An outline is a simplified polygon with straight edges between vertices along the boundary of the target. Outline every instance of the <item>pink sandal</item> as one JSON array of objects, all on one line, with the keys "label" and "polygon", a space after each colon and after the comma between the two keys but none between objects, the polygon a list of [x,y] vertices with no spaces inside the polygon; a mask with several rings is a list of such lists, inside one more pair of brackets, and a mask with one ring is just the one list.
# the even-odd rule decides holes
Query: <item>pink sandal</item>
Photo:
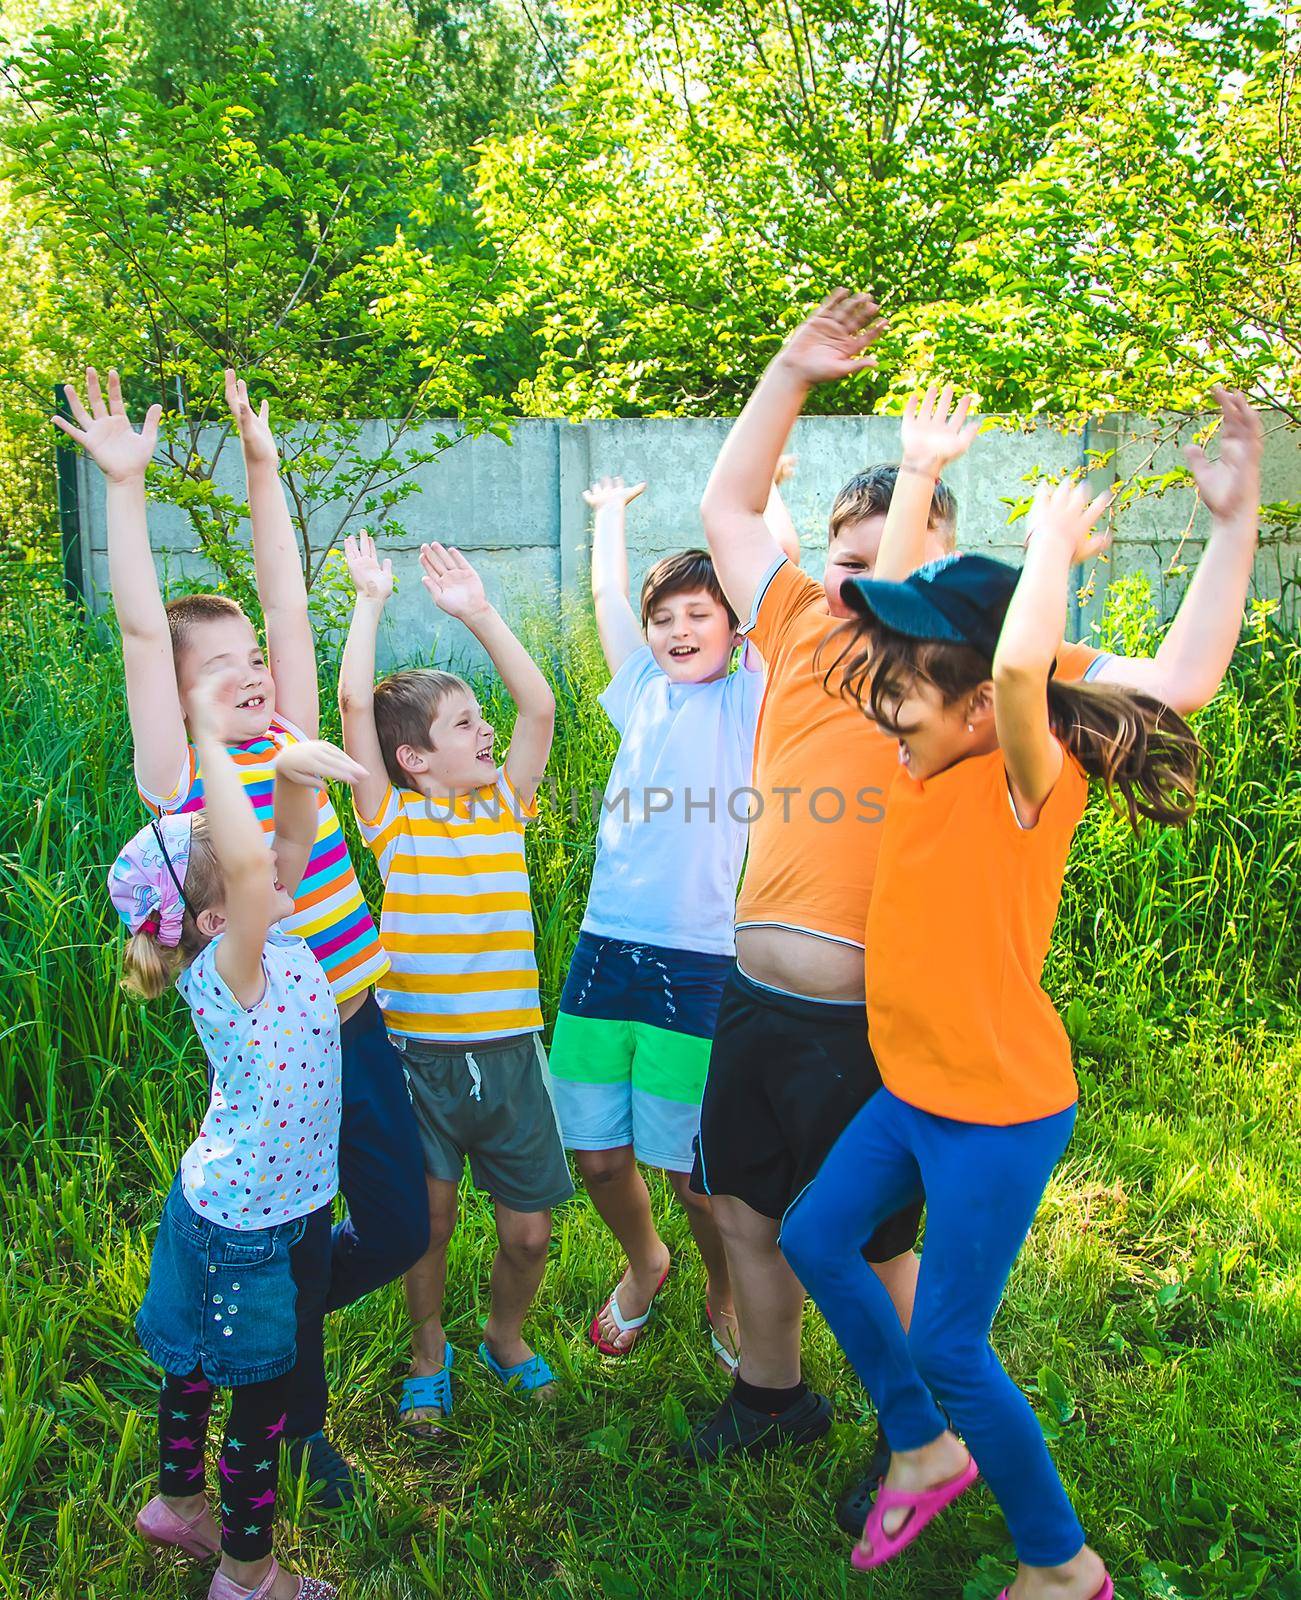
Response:
[{"label": "pink sandal", "polygon": [[[1113,1582],[1109,1574],[1105,1574],[1102,1586],[1093,1597],[1093,1600],[1114,1600],[1115,1592]],[[1000,1592],[999,1600],[1009,1600],[1009,1590],[1006,1588]]]},{"label": "pink sandal", "polygon": [[[892,1560],[917,1538],[927,1525],[973,1484],[979,1475],[976,1465],[969,1457],[967,1465],[958,1475],[928,1490],[909,1492],[893,1490],[883,1485],[877,1492],[865,1523],[863,1538],[870,1541],[871,1553],[864,1554],[859,1544],[851,1553],[851,1564],[858,1571],[872,1570]],[[893,1534],[887,1534],[882,1526],[885,1513],[894,1509],[904,1509],[910,1513]]]},{"label": "pink sandal", "polygon": [[155,1496],[136,1517],[136,1529],[147,1542],[160,1547],[174,1547],[199,1560],[213,1559],[221,1554],[217,1537],[205,1535],[199,1525],[205,1517],[211,1519],[211,1511],[207,1503],[194,1519],[187,1520],[169,1506],[161,1496]]},{"label": "pink sandal", "polygon": [[[214,1576],[208,1594],[208,1600],[267,1600],[280,1573],[279,1565],[273,1558],[270,1568],[261,1583],[253,1590],[243,1588],[219,1572]],[[339,1591],[334,1585],[317,1578],[305,1577],[300,1579],[295,1600],[336,1600]]]}]

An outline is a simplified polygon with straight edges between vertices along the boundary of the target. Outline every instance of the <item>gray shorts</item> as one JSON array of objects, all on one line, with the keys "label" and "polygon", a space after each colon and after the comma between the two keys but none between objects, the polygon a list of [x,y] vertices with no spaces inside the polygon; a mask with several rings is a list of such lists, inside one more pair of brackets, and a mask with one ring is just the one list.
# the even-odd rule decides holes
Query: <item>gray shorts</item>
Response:
[{"label": "gray shorts", "polygon": [[394,1035],[392,1040],[404,1064],[428,1175],[437,1179],[459,1183],[468,1156],[474,1186],[511,1209],[524,1212],[549,1210],[573,1196],[574,1190],[548,1085],[546,1060],[539,1035],[533,1032],[502,1040],[468,1044],[464,1050],[449,1051],[445,1045]]}]

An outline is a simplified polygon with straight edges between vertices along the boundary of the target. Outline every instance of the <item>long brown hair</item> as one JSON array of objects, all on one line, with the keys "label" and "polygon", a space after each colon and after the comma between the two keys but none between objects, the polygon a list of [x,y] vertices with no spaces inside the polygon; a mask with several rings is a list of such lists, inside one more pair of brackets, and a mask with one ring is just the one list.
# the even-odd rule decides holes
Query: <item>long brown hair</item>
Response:
[{"label": "long brown hair", "polygon": [[[1136,832],[1140,817],[1179,827],[1191,820],[1204,751],[1188,723],[1160,699],[1140,691],[1107,684],[1061,683],[1050,677],[1046,687],[1051,730],[1087,774],[1102,781],[1112,807],[1125,813]],[[871,618],[854,617],[830,633],[819,652],[838,651],[823,675],[829,693],[838,693],[887,730],[893,726],[893,711],[917,679],[930,683],[949,706],[992,677],[992,659],[966,643],[920,640],[898,633]]]}]

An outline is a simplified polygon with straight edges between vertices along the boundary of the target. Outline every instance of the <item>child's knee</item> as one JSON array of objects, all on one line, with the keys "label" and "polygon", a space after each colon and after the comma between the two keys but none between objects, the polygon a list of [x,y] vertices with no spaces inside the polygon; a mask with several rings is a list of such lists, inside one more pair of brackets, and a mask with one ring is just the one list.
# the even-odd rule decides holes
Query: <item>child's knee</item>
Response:
[{"label": "child's knee", "polygon": [[603,1150],[574,1151],[575,1160],[583,1180],[589,1188],[605,1186],[624,1179],[635,1162],[631,1147],[624,1146]]},{"label": "child's knee", "polygon": [[445,1248],[454,1233],[457,1221],[458,1211],[456,1186],[437,1179],[427,1179],[427,1248],[438,1249]]},{"label": "child's knee", "polygon": [[669,1172],[667,1176],[677,1199],[688,1212],[699,1217],[713,1217],[713,1208],[709,1196],[695,1191],[690,1187],[690,1177],[689,1173]]},{"label": "child's knee", "polygon": [[549,1212],[515,1214],[506,1228],[499,1225],[498,1234],[499,1249],[517,1269],[535,1269],[546,1261],[552,1235],[551,1216]]},{"label": "child's knee", "polygon": [[960,1403],[964,1387],[977,1380],[987,1361],[987,1347],[979,1341],[953,1337],[952,1330],[943,1334],[924,1323],[914,1324],[908,1336],[908,1348],[919,1376],[940,1404],[951,1411],[955,1399]]}]

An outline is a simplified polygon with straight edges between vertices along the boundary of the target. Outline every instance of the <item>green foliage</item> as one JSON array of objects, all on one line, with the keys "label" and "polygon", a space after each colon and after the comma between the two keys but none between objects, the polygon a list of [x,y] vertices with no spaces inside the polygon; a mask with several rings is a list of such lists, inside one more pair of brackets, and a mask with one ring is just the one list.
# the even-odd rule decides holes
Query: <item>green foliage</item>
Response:
[{"label": "green foliage", "polygon": [[[1117,1576],[1121,1600],[1298,1600],[1301,1577],[1292,1531],[1301,1494],[1301,1397],[1294,1376],[1301,1331],[1301,1166],[1292,1130],[1301,1063],[1296,985],[1297,700],[1301,646],[1259,622],[1220,699],[1198,721],[1214,759],[1202,827],[1133,840],[1096,806],[1080,830],[1053,958],[1052,987],[1075,1037],[1083,1092],[1078,1134],[1047,1195],[995,1332],[1001,1354],[1030,1395],[1086,1524]],[[202,1593],[207,1573],[148,1553],[129,1534],[131,1511],[153,1491],[152,1372],[132,1334],[160,1195],[193,1128],[203,1065],[182,1006],[131,1004],[116,986],[118,932],[102,886],[109,859],[138,823],[116,638],[84,633],[59,604],[14,619],[7,639],[10,688],[0,719],[0,1101],[0,1324],[7,1354],[0,1417],[0,1594],[173,1600]],[[866,1401],[820,1319],[810,1311],[805,1342],[808,1379],[833,1395],[839,1420],[824,1448],[699,1474],[665,1459],[665,1447],[722,1394],[703,1331],[703,1287],[684,1219],[657,1181],[653,1199],[679,1264],[635,1368],[594,1358],[584,1329],[621,1269],[617,1248],[582,1197],[559,1211],[548,1277],[528,1331],[565,1379],[559,1403],[540,1415],[480,1379],[471,1356],[485,1309],[493,1223],[487,1201],[469,1191],[450,1255],[449,1332],[464,1358],[453,1438],[433,1452],[401,1438],[388,1401],[404,1368],[405,1318],[397,1285],[330,1319],[334,1435],[368,1469],[371,1489],[351,1514],[314,1516],[303,1483],[281,1487],[280,1554],[377,1600],[655,1597],[849,1594],[846,1549],[831,1530],[830,1501],[864,1462]],[[605,677],[587,619],[535,619],[527,637],[557,691],[559,738],[529,849],[546,1013],[550,1019],[585,897],[594,830],[589,811],[568,801],[603,784],[614,741],[594,698]],[[904,1600],[947,1593],[992,1600],[1009,1576],[1011,1553],[1000,1517],[981,1493],[926,1539],[889,1581]],[[1152,642],[1146,601],[1131,585],[1105,624],[1128,643]],[[483,684],[492,719],[507,725],[499,687]],[[352,838],[368,889],[376,880]]]},{"label": "green foliage", "polygon": [[[366,78],[341,88],[334,117],[301,131],[276,131],[277,82],[267,69],[269,46],[231,42],[220,73],[175,86],[171,99],[135,85],[121,67],[122,37],[68,26],[49,28],[2,64],[10,106],[0,137],[8,151],[9,201],[50,265],[33,312],[12,338],[25,352],[48,337],[59,360],[119,365],[134,404],[164,403],[163,455],[151,476],[152,493],[186,510],[201,550],[240,588],[234,531],[244,507],[221,487],[228,435],[207,455],[198,444],[202,424],[222,416],[221,370],[237,365],[258,395],[271,395],[278,424],[304,418],[285,455],[286,476],[308,581],[354,519],[390,521],[417,484],[411,474],[461,437],[503,427],[497,410],[484,400],[475,370],[483,352],[463,336],[492,269],[467,216],[460,155],[431,141],[428,106],[438,78],[400,38],[370,57]],[[35,383],[7,405],[28,420],[47,411],[48,400]],[[413,428],[434,417],[457,418],[455,429],[417,447]]]},{"label": "green foliage", "polygon": [[1273,404],[1287,405],[1295,359],[1294,286],[1270,265],[1295,253],[1293,69],[1278,22],[1251,5],[1149,0],[1135,8],[1096,0],[1007,8],[984,0],[902,7],[848,0],[800,0],[767,9],[742,0],[695,0],[669,8],[643,0],[571,0],[578,47],[547,123],[488,143],[479,171],[479,198],[497,235],[523,230],[509,285],[491,314],[534,320],[540,342],[538,375],[518,390],[523,409],[540,414],[710,414],[737,408],[796,312],[831,284],[876,285],[892,319],[893,334],[878,346],[882,376],[820,394],[818,404],[865,411],[888,384],[901,391],[936,369],[980,390],[986,410],[1083,416],[1099,409],[1200,409],[1213,379],[1230,375]]}]

